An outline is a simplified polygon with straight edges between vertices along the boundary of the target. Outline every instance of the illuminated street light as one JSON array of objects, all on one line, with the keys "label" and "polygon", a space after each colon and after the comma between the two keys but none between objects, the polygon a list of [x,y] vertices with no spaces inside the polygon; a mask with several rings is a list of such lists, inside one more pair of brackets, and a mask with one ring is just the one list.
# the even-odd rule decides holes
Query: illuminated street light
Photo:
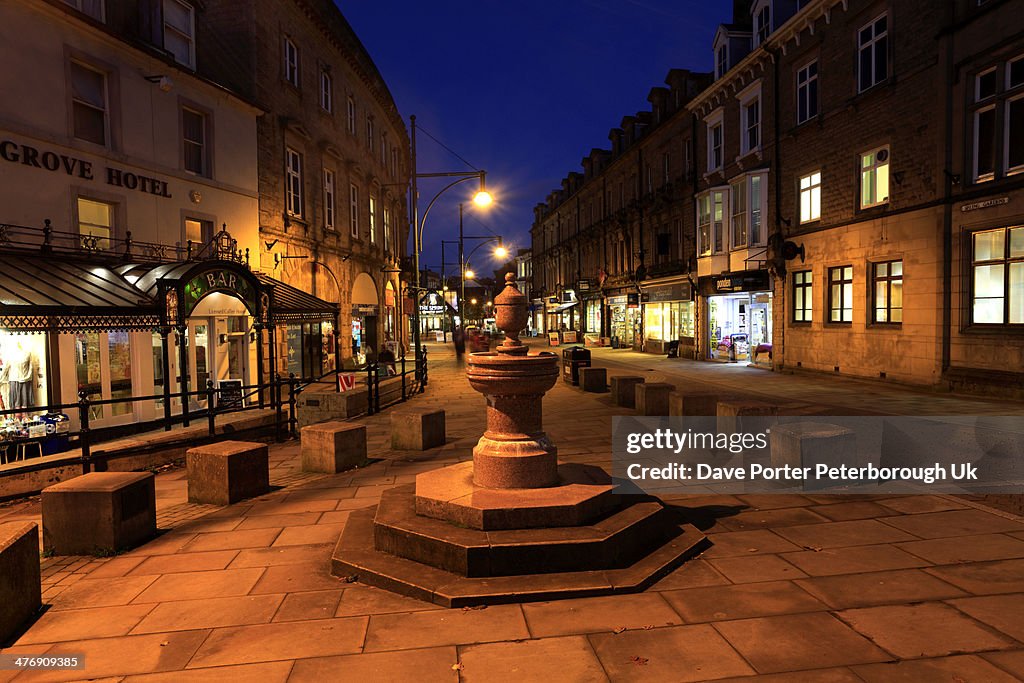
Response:
[{"label": "illuminated street light", "polygon": [[492,203],[493,199],[490,193],[485,190],[480,190],[473,196],[473,201],[477,206],[484,207],[488,206]]},{"label": "illuminated street light", "polygon": [[467,269],[465,272],[465,277],[468,279],[472,279],[475,277],[475,273],[471,269]]},{"label": "illuminated street light", "polygon": [[472,305],[476,305],[477,304],[477,300],[476,298],[472,298],[470,301],[470,302]]},{"label": "illuminated street light", "polygon": [[504,258],[508,256],[508,251],[504,246],[499,245],[494,251],[494,255],[499,258]]}]

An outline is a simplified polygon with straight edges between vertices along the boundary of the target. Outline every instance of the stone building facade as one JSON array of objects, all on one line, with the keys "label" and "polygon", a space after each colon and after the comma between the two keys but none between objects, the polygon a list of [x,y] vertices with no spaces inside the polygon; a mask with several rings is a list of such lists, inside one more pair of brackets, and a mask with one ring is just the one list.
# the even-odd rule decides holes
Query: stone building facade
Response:
[{"label": "stone building facade", "polygon": [[[693,183],[669,203],[683,220],[681,266],[694,300],[694,354],[697,358],[753,362],[787,370],[800,369],[936,386],[997,386],[1010,393],[1024,391],[1024,231],[1020,207],[1024,157],[1024,51],[1021,18],[1010,2],[957,0],[937,8],[928,2],[758,0],[734,3],[734,16],[714,36],[714,81],[686,100],[676,117],[681,121],[675,146],[692,137]],[[607,164],[594,176],[571,174],[535,213],[534,248],[536,288],[560,300],[557,285],[572,281],[573,232],[564,223],[590,188],[618,182]],[[614,248],[596,265],[610,274],[600,283],[604,311],[611,309],[607,288],[619,279],[637,291],[640,311],[653,303],[644,291],[656,265],[650,246],[658,233],[656,213],[636,210],[625,224],[602,224],[597,243],[625,242],[626,262]],[[627,185],[650,194],[652,176],[637,152]],[[641,149],[658,135],[656,127],[639,139],[624,135],[628,147]],[[662,352],[646,331],[629,346]],[[592,153],[591,158],[620,158],[614,134],[612,151]],[[640,314],[639,326],[657,325],[657,315]],[[627,122],[652,120],[657,106]],[[685,344],[690,337],[677,328],[668,331]]]},{"label": "stone building facade", "polygon": [[365,360],[389,343],[396,351],[407,346],[398,266],[408,238],[407,191],[410,170],[408,134],[389,90],[366,50],[334,3],[329,0],[210,0],[205,5],[204,29],[210,33],[209,59],[219,67],[219,77],[261,103],[269,113],[260,119],[258,129],[260,265],[264,271],[298,288],[340,305],[339,330],[317,324],[295,324],[278,334],[283,361],[278,370],[309,376],[332,370],[332,346],[339,344],[344,362]]}]

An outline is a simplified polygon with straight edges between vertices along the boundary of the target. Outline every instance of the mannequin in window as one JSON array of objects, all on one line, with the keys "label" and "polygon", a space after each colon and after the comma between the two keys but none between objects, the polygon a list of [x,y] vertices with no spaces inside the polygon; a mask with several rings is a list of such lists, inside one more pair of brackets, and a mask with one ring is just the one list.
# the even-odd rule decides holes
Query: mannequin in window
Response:
[{"label": "mannequin in window", "polygon": [[8,383],[8,409],[32,409],[35,405],[36,388],[42,384],[38,381],[41,377],[35,357],[24,345],[22,341],[18,340],[6,359],[6,363],[0,376],[0,383],[4,382]]}]

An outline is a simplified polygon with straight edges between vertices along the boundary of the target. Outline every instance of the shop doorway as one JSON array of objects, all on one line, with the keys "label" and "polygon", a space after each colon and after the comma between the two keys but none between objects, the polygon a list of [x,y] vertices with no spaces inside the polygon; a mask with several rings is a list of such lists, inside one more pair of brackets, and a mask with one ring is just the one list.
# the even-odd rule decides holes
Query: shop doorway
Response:
[{"label": "shop doorway", "polygon": [[[130,331],[121,330],[108,332],[84,332],[74,335],[74,353],[78,391],[84,391],[88,401],[99,401],[130,398],[132,394],[132,363]],[[133,402],[126,401],[112,404],[91,405],[89,411],[90,423],[95,426],[109,426],[131,422],[135,419],[136,407]]]},{"label": "shop doorway", "polygon": [[771,292],[745,292],[741,293],[708,297],[708,357],[715,360],[747,362],[769,363],[772,345]]}]

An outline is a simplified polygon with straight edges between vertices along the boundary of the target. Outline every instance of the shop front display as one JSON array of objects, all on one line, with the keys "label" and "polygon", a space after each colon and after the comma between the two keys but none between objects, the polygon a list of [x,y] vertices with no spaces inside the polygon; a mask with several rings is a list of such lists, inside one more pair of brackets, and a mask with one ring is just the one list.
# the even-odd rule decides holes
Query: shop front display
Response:
[{"label": "shop front display", "polygon": [[642,344],[641,330],[643,322],[642,315],[642,310],[639,304],[639,296],[635,294],[627,294],[608,298],[611,348],[637,348]]},{"label": "shop front display", "polygon": [[736,275],[702,279],[702,293],[707,291],[707,358],[717,360],[754,363],[770,365],[772,346],[772,295],[769,289],[767,274],[762,271],[755,271],[750,275]]},{"label": "shop front display", "polygon": [[693,358],[695,345],[695,325],[694,314],[695,308],[692,295],[692,289],[688,281],[664,284],[646,285],[643,288],[644,331],[645,335],[644,350],[652,353],[667,354],[672,346],[676,346],[676,354],[681,357]]}]

